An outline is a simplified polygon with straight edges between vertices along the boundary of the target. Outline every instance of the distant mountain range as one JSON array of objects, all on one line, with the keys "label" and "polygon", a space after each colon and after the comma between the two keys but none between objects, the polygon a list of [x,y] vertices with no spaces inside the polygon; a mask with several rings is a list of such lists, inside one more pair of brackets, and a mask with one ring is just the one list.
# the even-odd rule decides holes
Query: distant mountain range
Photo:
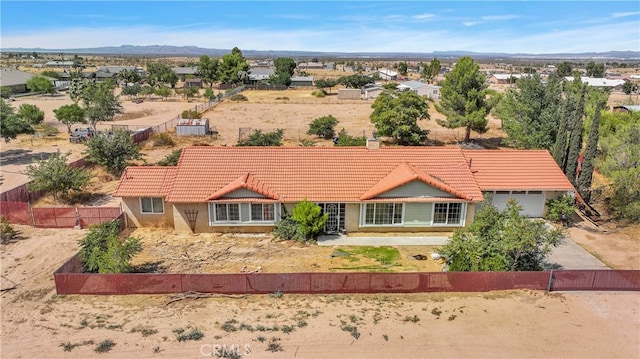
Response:
[{"label": "distant mountain range", "polygon": [[[467,56],[476,58],[535,59],[610,59],[629,60],[640,59],[640,51],[618,51],[575,53],[535,54],[519,53],[487,53],[463,51],[436,51],[429,53],[391,52],[332,52],[275,50],[271,51],[249,50],[242,50],[244,56],[250,58],[273,58],[277,57],[316,58],[362,58],[381,59],[386,58],[427,59],[435,57],[441,58]],[[231,51],[226,49],[212,49],[193,46],[180,46],[154,45],[144,46],[122,45],[120,46],[113,46],[89,48],[65,49],[19,48],[8,48],[0,49],[1,52],[20,52],[55,53],[97,55],[121,55],[144,56],[199,56],[204,55],[219,57]]]}]

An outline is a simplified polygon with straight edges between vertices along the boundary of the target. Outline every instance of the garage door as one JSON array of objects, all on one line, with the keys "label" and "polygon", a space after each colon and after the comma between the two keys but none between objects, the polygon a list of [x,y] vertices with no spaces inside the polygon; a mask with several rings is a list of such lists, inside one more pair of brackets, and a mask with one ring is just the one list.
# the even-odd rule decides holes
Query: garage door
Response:
[{"label": "garage door", "polygon": [[497,191],[492,196],[492,204],[501,210],[505,208],[509,198],[514,198],[523,208],[521,214],[530,217],[542,217],[544,212],[545,196],[541,191],[511,191],[513,192],[505,191]]}]

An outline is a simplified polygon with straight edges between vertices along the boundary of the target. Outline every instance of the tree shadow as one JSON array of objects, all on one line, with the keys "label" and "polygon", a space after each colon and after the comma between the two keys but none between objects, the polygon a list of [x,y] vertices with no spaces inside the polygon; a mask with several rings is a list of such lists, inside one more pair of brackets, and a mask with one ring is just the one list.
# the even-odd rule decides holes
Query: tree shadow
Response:
[{"label": "tree shadow", "polygon": [[0,152],[0,156],[3,165],[22,164],[30,164],[38,160],[45,160],[58,152],[42,152],[34,153],[30,150],[20,149],[13,149]]},{"label": "tree shadow", "polygon": [[168,268],[164,265],[164,261],[156,261],[154,262],[147,262],[137,265],[133,267],[132,273],[166,273]]}]

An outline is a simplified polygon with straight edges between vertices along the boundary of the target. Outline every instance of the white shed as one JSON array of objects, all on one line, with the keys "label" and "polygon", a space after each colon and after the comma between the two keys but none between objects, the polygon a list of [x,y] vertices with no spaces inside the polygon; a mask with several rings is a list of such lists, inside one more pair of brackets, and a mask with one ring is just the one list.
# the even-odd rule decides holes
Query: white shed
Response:
[{"label": "white shed", "polygon": [[209,134],[209,123],[208,119],[181,119],[176,126],[176,135],[181,136],[203,136]]},{"label": "white shed", "polygon": [[346,88],[342,89],[338,89],[338,99],[351,100],[360,100],[361,98],[362,91],[359,89]]}]

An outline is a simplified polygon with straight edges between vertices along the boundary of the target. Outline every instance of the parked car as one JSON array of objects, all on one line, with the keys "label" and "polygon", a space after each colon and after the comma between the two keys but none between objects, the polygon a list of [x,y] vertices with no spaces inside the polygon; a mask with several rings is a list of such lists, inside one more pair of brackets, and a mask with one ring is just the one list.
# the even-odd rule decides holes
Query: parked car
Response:
[{"label": "parked car", "polygon": [[78,128],[74,129],[71,135],[70,140],[71,143],[77,143],[86,141],[87,139],[92,137],[95,136],[95,131],[92,129],[88,127],[84,127],[82,128]]}]

